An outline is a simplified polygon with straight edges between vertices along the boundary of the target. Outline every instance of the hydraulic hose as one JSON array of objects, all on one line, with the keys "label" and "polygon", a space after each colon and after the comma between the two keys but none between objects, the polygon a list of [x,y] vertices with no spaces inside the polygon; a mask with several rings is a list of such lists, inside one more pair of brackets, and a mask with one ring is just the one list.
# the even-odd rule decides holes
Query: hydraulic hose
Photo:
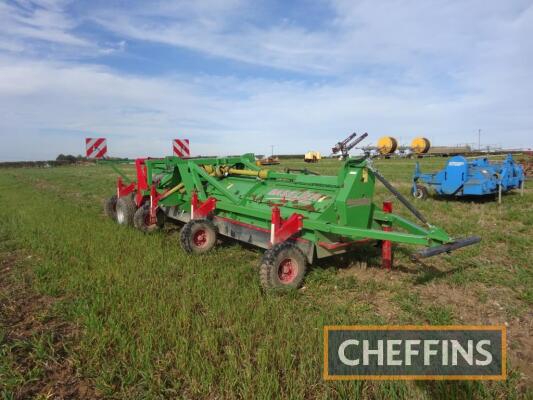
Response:
[{"label": "hydraulic hose", "polygon": [[397,190],[380,174],[378,170],[374,168],[371,162],[367,162],[367,166],[374,174],[377,178],[397,199],[418,219],[429,227],[431,226],[425,217]]}]

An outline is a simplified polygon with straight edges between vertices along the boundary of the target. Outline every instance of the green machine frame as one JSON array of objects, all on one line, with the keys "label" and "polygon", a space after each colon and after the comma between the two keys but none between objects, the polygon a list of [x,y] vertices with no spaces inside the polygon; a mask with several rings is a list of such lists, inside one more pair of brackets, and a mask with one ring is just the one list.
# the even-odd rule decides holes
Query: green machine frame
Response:
[{"label": "green machine frame", "polygon": [[[413,258],[423,258],[450,251],[479,242],[478,236],[455,240],[440,228],[431,224],[398,192],[385,179],[373,166],[369,157],[349,158],[342,163],[336,177],[311,174],[305,170],[297,172],[279,172],[257,166],[253,153],[234,157],[181,159],[176,157],[168,157],[161,159],[137,159],[135,163],[137,178],[135,182],[122,183],[128,178],[122,172],[117,183],[117,198],[131,197],[137,209],[143,209],[145,226],[158,225],[158,214],[185,223],[202,220],[213,225],[217,233],[269,250],[286,242],[298,248],[310,264],[315,259],[351,251],[361,242],[378,241],[382,244],[383,265],[391,266],[391,242],[422,246],[423,249],[413,254]],[[372,201],[377,178],[422,222],[422,226],[393,213],[390,203],[380,208]]]}]

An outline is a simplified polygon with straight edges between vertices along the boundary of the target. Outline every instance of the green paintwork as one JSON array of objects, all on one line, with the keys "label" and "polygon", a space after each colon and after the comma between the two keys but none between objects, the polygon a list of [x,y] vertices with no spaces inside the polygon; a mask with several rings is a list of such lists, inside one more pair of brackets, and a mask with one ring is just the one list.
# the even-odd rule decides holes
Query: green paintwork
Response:
[{"label": "green paintwork", "polygon": [[[381,211],[373,202],[375,175],[367,168],[365,159],[347,159],[341,167],[337,176],[321,176],[298,173],[284,173],[261,169],[255,165],[255,158],[251,153],[238,157],[183,159],[173,157],[146,160],[149,186],[155,176],[161,177],[155,189],[161,194],[183,182],[184,188],[182,193],[176,192],[161,200],[160,204],[190,210],[191,194],[196,191],[201,202],[212,196],[217,199],[215,214],[270,230],[272,205],[279,204],[282,218],[289,218],[294,212],[304,216],[302,237],[315,243],[367,239],[386,240],[414,245],[435,246],[453,241],[442,229],[433,226],[423,228],[402,217]],[[251,171],[264,171],[265,177],[233,175],[214,176],[205,171],[204,166],[222,166]],[[382,230],[383,225],[391,225],[396,229],[389,233]]]}]

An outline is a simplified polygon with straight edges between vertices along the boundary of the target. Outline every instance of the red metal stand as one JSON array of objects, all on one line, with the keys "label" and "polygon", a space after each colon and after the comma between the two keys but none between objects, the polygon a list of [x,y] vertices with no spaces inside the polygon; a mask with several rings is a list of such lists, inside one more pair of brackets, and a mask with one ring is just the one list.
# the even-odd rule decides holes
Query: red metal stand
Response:
[{"label": "red metal stand", "polygon": [[[387,240],[382,240],[382,267],[390,271],[392,267],[392,246],[391,241]],[[383,201],[383,211],[386,213],[392,213],[392,201]],[[392,231],[392,226],[388,223],[382,226],[383,231],[388,231],[386,232]]]},{"label": "red metal stand", "polygon": [[143,191],[148,190],[147,173],[147,168],[145,164],[145,158],[140,158],[135,160],[135,165],[137,177],[137,192],[135,198],[136,203],[139,208],[143,200]]},{"label": "red metal stand", "polygon": [[157,213],[158,203],[161,197],[157,192],[156,189],[155,185],[152,185],[150,191],[150,224],[153,224],[152,225],[157,223]]},{"label": "red metal stand", "polygon": [[206,218],[216,207],[216,199],[210,196],[205,202],[201,202],[198,198],[197,192],[193,192],[191,199],[191,219],[199,219]]},{"label": "red metal stand", "polygon": [[133,192],[134,192],[135,188],[135,183],[132,183],[128,185],[123,184],[122,177],[119,177],[117,183],[117,198],[123,197],[128,195]]},{"label": "red metal stand", "polygon": [[281,218],[280,210],[278,206],[274,205],[272,209],[271,224],[271,236],[270,241],[272,246],[278,243],[280,243],[286,240],[298,232],[302,231],[303,225],[303,217],[301,214],[293,213],[286,221]]}]

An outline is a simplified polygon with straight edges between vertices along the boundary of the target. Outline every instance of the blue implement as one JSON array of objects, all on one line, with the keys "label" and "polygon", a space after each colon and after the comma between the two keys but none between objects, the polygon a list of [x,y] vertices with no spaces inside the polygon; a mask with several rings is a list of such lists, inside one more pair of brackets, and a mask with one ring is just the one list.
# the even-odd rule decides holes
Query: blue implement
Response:
[{"label": "blue implement", "polygon": [[508,154],[502,163],[488,161],[486,157],[469,160],[462,156],[451,157],[443,169],[435,173],[421,173],[418,161],[416,164],[413,179],[412,195],[417,198],[427,198],[427,190],[422,184],[432,187],[437,195],[458,197],[467,196],[485,196],[497,194],[501,186],[501,193],[520,187],[525,179],[522,166],[514,162],[512,155]]}]

